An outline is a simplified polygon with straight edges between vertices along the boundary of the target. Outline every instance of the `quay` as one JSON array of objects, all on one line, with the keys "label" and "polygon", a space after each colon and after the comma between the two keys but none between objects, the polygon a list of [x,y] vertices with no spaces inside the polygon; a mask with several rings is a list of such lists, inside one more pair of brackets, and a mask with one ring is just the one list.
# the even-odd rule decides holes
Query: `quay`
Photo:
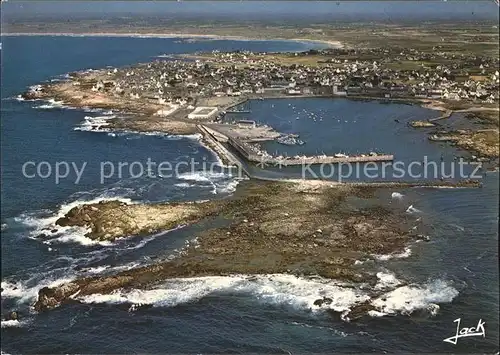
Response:
[{"label": "quay", "polygon": [[315,156],[308,156],[293,158],[282,158],[270,156],[265,156],[256,154],[251,151],[249,145],[234,138],[229,138],[228,143],[234,148],[247,160],[253,162],[273,165],[288,166],[308,164],[318,164],[341,163],[372,162],[394,161],[394,156],[389,154],[381,155],[347,156],[345,157],[325,156],[327,155]]},{"label": "quay", "polygon": [[198,130],[202,133],[204,139],[206,144],[218,154],[222,161],[226,164],[230,166],[235,166],[242,170],[247,176],[251,175],[245,167],[241,160],[228,150],[221,142],[220,137],[216,137],[219,133],[209,128],[202,125],[197,125]]},{"label": "quay", "polygon": [[[246,167],[239,156],[230,151],[229,147],[236,148],[238,143],[235,139],[226,136],[212,127],[208,127],[204,125],[197,125],[197,127],[202,134],[207,145],[217,153],[226,164],[237,167],[240,171],[250,178],[265,181],[275,181],[295,183],[303,183],[306,181],[318,185],[331,187],[338,186],[369,187],[388,188],[477,188],[482,186],[481,182],[477,180],[445,181],[438,180],[410,181],[384,181],[362,182],[348,182],[350,181],[339,182],[331,180],[307,179],[292,179],[284,177],[268,177],[252,174]],[[388,157],[378,156],[381,162]],[[372,158],[378,158],[371,156],[369,161],[378,161]],[[346,158],[337,158],[341,160]]]}]

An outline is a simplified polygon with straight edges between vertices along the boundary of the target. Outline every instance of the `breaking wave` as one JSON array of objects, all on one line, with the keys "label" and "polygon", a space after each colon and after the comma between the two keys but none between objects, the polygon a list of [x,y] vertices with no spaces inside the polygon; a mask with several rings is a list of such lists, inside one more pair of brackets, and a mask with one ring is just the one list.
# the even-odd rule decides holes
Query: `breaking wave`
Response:
[{"label": "breaking wave", "polygon": [[40,280],[41,275],[37,274],[27,280],[14,282],[12,281],[1,281],[1,287],[3,290],[1,293],[2,299],[10,298],[11,299],[16,299],[16,304],[31,304],[36,300],[39,290],[44,287],[55,287],[67,282],[73,281],[76,277],[50,278]]},{"label": "breaking wave", "polygon": [[398,259],[407,258],[411,256],[412,252],[410,247],[406,247],[401,253],[383,254],[372,254],[372,258],[373,257],[377,260],[381,261],[385,261],[393,259]]},{"label": "breaking wave", "polygon": [[53,99],[49,99],[48,101],[47,99],[47,103],[41,105],[35,106],[32,108],[39,109],[51,109],[62,108],[66,108],[63,104],[63,102],[61,101],[57,101]]},{"label": "breaking wave", "polygon": [[79,131],[104,132],[109,132],[110,130],[108,127],[110,123],[108,121],[116,117],[117,116],[111,115],[106,115],[102,116],[94,116],[96,117],[89,116],[85,116],[83,122],[78,126],[73,129]]},{"label": "breaking wave", "polygon": [[416,208],[412,206],[414,205],[411,205],[407,208],[406,213],[412,214],[417,213],[421,213],[421,210],[420,210]]},{"label": "breaking wave", "polygon": [[236,178],[232,175],[228,173],[219,172],[198,171],[194,172],[190,172],[179,174],[176,179],[194,183],[191,185],[187,185],[184,181],[175,185],[179,187],[198,186],[200,185],[203,186],[211,187],[213,194],[233,193],[238,185],[242,179],[240,178]]},{"label": "breaking wave", "polygon": [[45,264],[35,269],[37,270],[27,275],[18,275],[2,280],[1,285],[2,291],[1,293],[2,301],[8,299],[14,301],[17,306],[33,304],[37,298],[39,290],[45,287],[55,287],[65,283],[70,282],[78,278],[113,273],[128,270],[143,265],[139,262],[132,262],[116,266],[105,265],[95,266],[79,267],[79,264],[83,262],[87,263],[98,260],[105,256],[93,255],[86,255],[80,258],[65,257],[59,257],[60,261],[64,258],[70,263],[70,267],[62,267],[41,271],[41,268],[45,269],[49,265]]},{"label": "breaking wave", "polygon": [[[22,323],[18,320],[1,320],[1,328],[16,327],[21,327],[22,325]],[[2,350],[2,354],[6,354],[3,352]]]},{"label": "breaking wave", "polygon": [[77,200],[60,206],[56,212],[45,210],[29,213],[24,213],[13,219],[17,222],[21,223],[30,228],[29,236],[34,239],[44,239],[43,243],[49,245],[55,243],[76,243],[87,246],[90,245],[110,245],[110,242],[96,241],[85,236],[88,230],[82,227],[62,227],[55,224],[58,219],[65,216],[74,207],[108,201],[113,201],[117,200],[121,202],[129,204],[134,203],[131,199],[127,198],[109,197],[99,197],[88,200]]},{"label": "breaking wave", "polygon": [[391,194],[391,198],[393,199],[397,199],[399,200],[403,199],[404,195],[400,193],[396,192],[394,192]]},{"label": "breaking wave", "polygon": [[[458,291],[442,280],[436,280],[424,285],[398,286],[402,283],[392,274],[378,273],[379,281],[375,289],[387,292],[373,299],[366,288],[358,287],[320,278],[309,279],[280,274],[250,276],[246,275],[173,279],[154,289],[146,290],[119,290],[109,294],[97,294],[80,297],[79,300],[86,303],[131,304],[130,310],[134,311],[145,305],[156,307],[171,307],[181,304],[195,302],[208,295],[221,292],[250,294],[260,302],[292,307],[296,309],[317,312],[331,310],[347,315],[353,306],[368,302],[377,310],[372,310],[367,314],[373,317],[395,314],[409,315],[416,310],[427,310],[432,315],[438,311],[439,307],[437,303],[449,303],[458,295]],[[315,301],[324,297],[330,298],[331,302],[315,305]]]},{"label": "breaking wave", "polygon": [[367,300],[368,296],[352,288],[343,288],[341,283],[319,278],[314,280],[299,278],[291,275],[273,274],[269,275],[246,276],[248,275],[209,277],[187,278],[169,280],[160,287],[150,290],[120,290],[108,295],[97,294],[81,297],[81,301],[87,303],[109,303],[113,304],[124,303],[169,307],[198,300],[210,294],[218,292],[234,292],[251,294],[261,302],[292,306],[293,308],[319,310],[319,307],[314,305],[314,301],[326,294],[334,299],[329,308],[339,311],[346,311],[354,303]]},{"label": "breaking wave", "polygon": [[449,303],[460,293],[448,283],[442,280],[433,280],[424,285],[417,285],[403,286],[391,291],[372,301],[372,305],[378,309],[369,313],[369,315],[374,316],[393,315],[398,314],[409,315],[418,310],[427,310],[431,315],[435,315],[439,310],[439,305],[436,303]]},{"label": "breaking wave", "polygon": [[26,99],[21,95],[17,95],[17,96],[10,98],[20,102],[33,101],[37,101],[34,99]]}]

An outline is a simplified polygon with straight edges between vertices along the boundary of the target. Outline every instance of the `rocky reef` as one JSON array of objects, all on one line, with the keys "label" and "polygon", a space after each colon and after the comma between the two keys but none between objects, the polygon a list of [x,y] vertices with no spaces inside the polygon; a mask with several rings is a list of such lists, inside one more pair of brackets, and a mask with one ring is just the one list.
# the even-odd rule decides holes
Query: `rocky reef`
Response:
[{"label": "rocky reef", "polygon": [[150,234],[162,230],[170,229],[180,224],[187,224],[191,223],[218,211],[216,206],[213,202],[153,204],[129,204],[118,201],[103,201],[98,203],[81,205],[73,208],[67,214],[56,221],[57,226],[75,226],[84,227],[89,229],[86,237],[96,240],[105,240],[109,241],[123,236]]},{"label": "rocky reef", "polygon": [[332,279],[357,282],[375,282],[373,275],[364,273],[353,267],[356,260],[374,254],[388,254],[402,251],[407,243],[418,236],[415,229],[410,234],[410,223],[414,223],[411,216],[395,209],[382,206],[374,196],[375,188],[365,187],[332,186],[306,183],[245,181],[232,198],[208,203],[146,206],[142,205],[126,205],[114,202],[83,206],[71,211],[57,223],[68,225],[101,225],[101,230],[94,228],[92,233],[99,238],[118,237],[120,233],[145,232],[166,228],[183,220],[196,220],[216,213],[226,222],[197,234],[197,243],[188,245],[179,256],[171,260],[129,270],[110,276],[83,278],[52,288],[42,288],[34,307],[39,312],[69,302],[75,302],[79,297],[94,294],[105,294],[122,289],[135,288],[149,288],[169,278],[239,274],[245,275],[280,273],[302,276],[317,275]]},{"label": "rocky reef", "polygon": [[428,137],[433,141],[446,141],[463,149],[471,152],[483,160],[498,159],[499,155],[499,139],[498,130],[494,129],[486,129],[482,130],[457,130],[436,132]]}]

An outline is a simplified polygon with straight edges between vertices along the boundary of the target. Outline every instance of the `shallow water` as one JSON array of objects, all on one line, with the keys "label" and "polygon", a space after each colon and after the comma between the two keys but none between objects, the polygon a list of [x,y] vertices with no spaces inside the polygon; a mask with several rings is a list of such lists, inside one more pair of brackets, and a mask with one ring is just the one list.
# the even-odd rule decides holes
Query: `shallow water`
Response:
[{"label": "shallow water", "polygon": [[[366,297],[366,290],[345,288],[330,281],[302,279],[283,275],[263,275],[250,280],[242,276],[169,281],[154,291],[138,291],[86,299],[87,303],[65,306],[44,314],[34,314],[28,309],[40,288],[80,276],[110,273],[172,257],[202,226],[183,228],[143,238],[128,238],[109,245],[92,244],[76,229],[41,239],[37,230],[77,203],[99,199],[119,198],[145,202],[222,198],[233,192],[237,182],[232,176],[186,171],[172,179],[114,177],[101,184],[99,180],[100,161],[174,161],[190,157],[215,161],[213,154],[201,146],[195,137],[186,138],[152,135],[95,133],[75,130],[89,116],[103,116],[102,112],[85,112],[81,110],[35,108],[43,103],[2,100],[2,315],[15,308],[21,312],[21,322],[2,322],[2,350],[8,353],[127,352],[257,352],[261,353],[405,351],[422,352],[485,352],[495,350],[498,342],[498,270],[497,265],[498,173],[486,174],[483,189],[403,189],[395,191],[381,190],[379,199],[387,204],[398,204],[404,209],[410,207],[429,224],[431,241],[413,244],[405,255],[361,261],[360,266],[380,273],[379,287],[395,290],[385,302],[387,314],[394,310],[394,316],[375,317],[352,323],[343,322],[314,307],[312,303],[325,292],[335,294],[334,308],[348,307],[358,297]],[[425,135],[393,121],[425,118],[436,113],[418,107],[343,100],[311,100],[273,100],[251,103],[253,118],[292,133],[300,133],[306,144],[297,148],[309,153],[361,152],[371,148],[389,151],[407,162],[426,154],[439,158],[442,153],[451,157],[456,151],[427,141]],[[39,37],[23,38],[3,37],[2,99],[17,95],[27,86],[73,70],[146,61],[159,54],[217,49],[299,50],[304,46],[285,42],[246,42],[220,41],[196,43],[176,43],[168,39],[134,39]],[[24,179],[21,172],[22,164],[27,160],[55,162],[65,160],[89,164],[78,185],[72,176],[58,184],[48,179]],[[470,327],[481,318],[486,322],[486,338],[460,339],[456,346],[442,341],[455,333],[453,320],[459,317]],[[322,121],[309,119],[309,112],[322,117]],[[415,283],[407,287],[398,287],[397,281]],[[400,314],[406,310],[417,310],[410,316]],[[275,144],[268,149],[286,149]],[[399,198],[392,198],[392,192],[400,192]],[[127,300],[137,305],[131,310]]]}]

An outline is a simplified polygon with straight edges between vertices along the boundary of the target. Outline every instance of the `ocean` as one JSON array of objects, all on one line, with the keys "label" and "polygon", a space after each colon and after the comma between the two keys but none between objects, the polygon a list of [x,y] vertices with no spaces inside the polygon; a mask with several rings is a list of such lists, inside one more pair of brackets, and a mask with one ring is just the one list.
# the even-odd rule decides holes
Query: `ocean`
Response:
[{"label": "ocean", "polygon": [[[2,316],[15,309],[20,313],[20,322],[2,321],[2,353],[270,353],[397,352],[484,353],[498,350],[498,173],[486,173],[481,189],[400,189],[381,192],[380,199],[386,203],[400,203],[414,207],[408,212],[420,214],[431,226],[431,242],[411,244],[402,255],[381,256],[362,265],[378,272],[381,286],[393,288],[384,314],[375,314],[352,323],[342,322],[311,306],[323,289],[335,295],[335,307],[348,307],[356,291],[325,280],[282,275],[261,275],[251,282],[241,275],[168,280],[158,289],[151,291],[134,290],[113,295],[89,297],[84,303],[67,305],[39,315],[30,310],[40,288],[83,276],[111,273],[174,256],[204,226],[193,226],[145,237],[128,238],[109,244],[95,243],[75,232],[48,238],[39,237],[39,229],[79,203],[111,199],[146,202],[223,198],[234,192],[240,180],[230,174],[183,170],[176,178],[114,176],[102,184],[98,176],[101,161],[177,161],[190,158],[212,162],[217,158],[199,143],[197,135],[187,137],[127,132],[88,132],[86,122],[90,119],[104,120],[117,113],[65,108],[56,103],[19,101],[16,97],[30,85],[57,78],[71,71],[109,66],[122,66],[151,60],[160,55],[212,50],[298,51],[310,48],[311,44],[277,41],[208,41],[192,42],[174,39],[91,37],[3,37],[2,42],[1,160],[2,178],[1,234],[2,252]],[[300,133],[306,144],[300,147],[268,146],[269,150],[287,151],[291,154],[353,152],[370,149],[391,151],[406,162],[423,154],[450,159],[458,153],[454,148],[428,142],[426,136],[394,121],[433,117],[436,112],[414,106],[343,100],[291,99],[250,102],[255,119],[291,133]],[[27,161],[55,163],[65,161],[88,165],[78,184],[73,173],[56,184],[55,179],[23,178],[22,166]],[[475,326],[481,318],[485,323],[486,337],[461,338],[455,345],[442,341],[456,333],[456,318],[461,318],[462,326]],[[152,306],[134,309],[130,303]]]}]

